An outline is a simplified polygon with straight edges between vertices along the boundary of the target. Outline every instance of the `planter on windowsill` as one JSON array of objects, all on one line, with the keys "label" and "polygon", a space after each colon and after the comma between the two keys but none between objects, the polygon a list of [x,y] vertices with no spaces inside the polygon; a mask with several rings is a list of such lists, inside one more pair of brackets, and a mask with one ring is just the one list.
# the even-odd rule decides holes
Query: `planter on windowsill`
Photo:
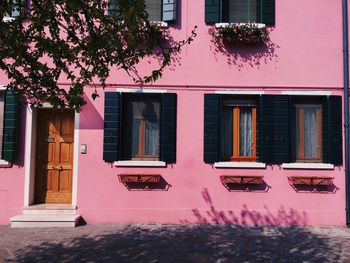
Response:
[{"label": "planter on windowsill", "polygon": [[266,43],[270,40],[269,37],[269,32],[266,27],[255,24],[226,24],[228,25],[218,27],[213,29],[211,33],[215,44],[219,45],[223,44],[228,46],[237,45],[245,45],[254,46],[261,45]]}]

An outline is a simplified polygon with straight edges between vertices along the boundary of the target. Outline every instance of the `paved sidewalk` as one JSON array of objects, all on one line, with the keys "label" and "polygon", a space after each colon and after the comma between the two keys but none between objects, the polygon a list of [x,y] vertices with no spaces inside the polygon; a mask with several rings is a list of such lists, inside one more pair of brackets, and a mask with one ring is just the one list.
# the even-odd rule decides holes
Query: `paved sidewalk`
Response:
[{"label": "paved sidewalk", "polygon": [[0,262],[163,262],[167,263],[178,262],[216,262],[220,263],[229,262],[350,262],[350,229],[339,227],[246,227],[226,225],[173,225],[151,224],[135,224],[131,225],[89,225],[71,229],[48,228],[44,229],[12,229],[7,226],[0,226]]}]

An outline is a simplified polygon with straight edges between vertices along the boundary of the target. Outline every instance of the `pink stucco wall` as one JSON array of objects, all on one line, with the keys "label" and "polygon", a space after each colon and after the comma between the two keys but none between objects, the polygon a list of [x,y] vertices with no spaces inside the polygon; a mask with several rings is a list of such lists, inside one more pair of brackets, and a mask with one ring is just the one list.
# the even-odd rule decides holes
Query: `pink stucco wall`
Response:
[{"label": "pink stucco wall", "polygon": [[[211,93],[219,89],[246,90],[263,90],[267,93],[278,94],[283,90],[326,90],[335,95],[342,95],[342,47],[341,2],[325,0],[276,0],[276,24],[271,33],[272,44],[266,49],[239,48],[238,50],[220,51],[215,48],[208,33],[209,27],[204,22],[204,0],[180,0],[181,17],[176,26],[170,26],[171,35],[176,39],[184,39],[196,24],[198,36],[190,46],[186,46],[171,67],[166,70],[162,79],[149,88],[164,89],[178,94],[177,117],[177,163],[163,168],[148,168],[144,167],[126,168],[115,167],[102,161],[103,129],[103,111],[104,92],[100,91],[101,97],[93,102],[90,97],[92,90],[86,88],[87,103],[80,115],[79,143],[88,145],[88,152],[85,156],[79,153],[77,203],[78,211],[88,223],[115,222],[171,222],[175,223],[192,222],[295,225],[314,224],[328,224],[341,225],[345,224],[345,180],[343,167],[337,167],[333,170],[285,170],[278,165],[269,166],[265,169],[217,169],[203,162],[203,131],[204,93]],[[23,205],[24,183],[24,169],[21,165],[6,169],[0,168],[0,224],[7,224],[11,215],[19,214]],[[306,174],[335,176],[334,184],[338,188],[332,193],[297,193],[288,183],[287,176]],[[120,173],[161,174],[169,185],[168,191],[129,191],[117,180]],[[229,192],[219,181],[219,175],[243,175],[263,175],[268,188],[267,192]],[[117,87],[133,87],[132,80],[122,72],[113,71],[110,78],[108,91],[115,91]],[[149,61],[145,61],[138,66],[140,73],[150,72],[152,65]],[[20,146],[23,155],[25,145],[23,134]],[[0,75],[1,81],[6,84],[5,76]],[[65,87],[65,80],[60,81]],[[21,133],[25,128],[23,123]]]}]

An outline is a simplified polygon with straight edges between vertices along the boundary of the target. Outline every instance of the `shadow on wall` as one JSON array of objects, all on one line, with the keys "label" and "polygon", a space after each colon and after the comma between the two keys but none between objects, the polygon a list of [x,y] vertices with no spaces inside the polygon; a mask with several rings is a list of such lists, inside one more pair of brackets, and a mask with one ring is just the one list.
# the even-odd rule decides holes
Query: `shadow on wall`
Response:
[{"label": "shadow on wall", "polygon": [[[80,116],[79,125],[80,123],[79,129],[85,129],[90,130],[88,129],[97,130],[103,130],[104,126],[104,122],[102,117],[98,111],[97,111],[95,106],[91,100],[92,99],[91,97],[84,94],[84,100],[86,101],[86,105],[83,106]],[[97,98],[97,100],[101,100],[101,98]]]},{"label": "shadow on wall", "polygon": [[343,244],[341,238],[335,239],[320,235],[308,228],[294,227],[241,227],[226,225],[172,225],[150,224],[140,224],[136,225],[109,225],[87,226],[69,230],[53,229],[49,231],[41,229],[33,233],[31,241],[18,245],[22,241],[17,241],[17,250],[13,251],[12,260],[18,262],[149,262],[191,262],[195,263],[202,262],[331,262],[339,262]]},{"label": "shadow on wall", "polygon": [[[238,69],[240,71],[246,67],[259,68],[263,64],[273,63],[277,63],[279,58],[277,54],[277,50],[281,47],[270,40],[266,43],[258,45],[237,44],[231,45],[224,45],[223,43],[217,44],[215,42],[212,38],[212,44],[210,47],[217,61],[223,59],[218,55],[223,54],[226,58],[227,63],[230,67],[235,65]],[[209,35],[214,29],[214,28],[209,28]]]},{"label": "shadow on wall", "polygon": [[201,211],[197,208],[192,209],[194,220],[181,220],[180,223],[188,223],[211,224],[228,224],[243,225],[260,226],[265,225],[276,226],[300,226],[307,225],[307,216],[305,212],[301,213],[293,209],[287,209],[282,206],[278,209],[277,213],[273,214],[265,205],[265,211],[264,213],[248,209],[247,205],[243,205],[243,209],[241,210],[239,214],[235,214],[232,210],[224,211],[217,209],[214,205],[211,197],[207,188],[203,188],[202,195],[205,202],[208,205],[209,209],[204,211]]}]

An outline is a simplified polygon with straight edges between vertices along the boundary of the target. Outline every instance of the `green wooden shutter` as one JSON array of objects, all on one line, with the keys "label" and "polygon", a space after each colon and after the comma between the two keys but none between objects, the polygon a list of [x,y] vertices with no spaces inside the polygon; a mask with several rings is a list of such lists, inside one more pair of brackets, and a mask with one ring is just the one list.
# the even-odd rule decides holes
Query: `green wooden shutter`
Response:
[{"label": "green wooden shutter", "polygon": [[160,155],[160,160],[169,163],[176,163],[176,132],[177,126],[176,128],[177,112],[177,94],[173,93],[162,93],[161,112],[161,122]]},{"label": "green wooden shutter", "polygon": [[121,98],[121,94],[117,92],[105,92],[104,119],[104,130],[103,153],[103,160],[107,162],[119,161],[120,151],[120,136],[121,132],[120,131],[121,127],[120,123],[121,117],[121,109],[122,105]]},{"label": "green wooden shutter", "polygon": [[222,6],[221,0],[205,0],[205,22],[208,23],[216,23],[221,22],[221,4]]},{"label": "green wooden shutter", "polygon": [[162,10],[162,21],[168,22],[172,21],[176,21],[176,15],[177,17],[176,10],[176,0],[162,0],[162,5],[163,3]]},{"label": "green wooden shutter", "polygon": [[7,89],[5,93],[4,124],[3,140],[2,155],[2,159],[10,162],[15,161],[16,157],[17,136],[18,116],[18,99],[16,95],[11,90]]},{"label": "green wooden shutter", "polygon": [[219,155],[220,151],[220,97],[222,97],[218,94],[205,94],[204,97],[204,163],[214,163],[219,161],[220,159]]},{"label": "green wooden shutter", "polygon": [[275,23],[275,0],[257,0],[260,1],[260,13],[258,17],[260,17],[261,23],[263,23],[267,25],[274,25]]},{"label": "green wooden shutter", "polygon": [[260,103],[261,118],[260,123],[260,149],[259,153],[260,157],[260,161],[269,164],[278,164],[288,162],[290,161],[290,143],[289,139],[290,135],[289,118],[289,96],[283,95],[262,95]]},{"label": "green wooden shutter", "polygon": [[342,96],[330,96],[323,98],[322,113],[323,120],[322,127],[322,138],[323,160],[324,163],[330,163],[336,165],[342,165]]}]

